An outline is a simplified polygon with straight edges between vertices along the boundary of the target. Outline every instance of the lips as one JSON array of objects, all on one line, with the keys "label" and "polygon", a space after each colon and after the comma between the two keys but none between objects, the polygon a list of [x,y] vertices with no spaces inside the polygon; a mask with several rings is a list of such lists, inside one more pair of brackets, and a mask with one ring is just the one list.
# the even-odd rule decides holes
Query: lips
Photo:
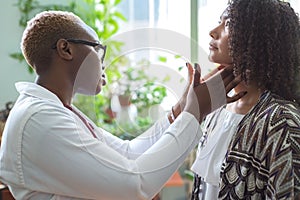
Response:
[{"label": "lips", "polygon": [[216,45],[213,43],[209,43],[209,49],[212,50],[217,50],[218,49]]}]

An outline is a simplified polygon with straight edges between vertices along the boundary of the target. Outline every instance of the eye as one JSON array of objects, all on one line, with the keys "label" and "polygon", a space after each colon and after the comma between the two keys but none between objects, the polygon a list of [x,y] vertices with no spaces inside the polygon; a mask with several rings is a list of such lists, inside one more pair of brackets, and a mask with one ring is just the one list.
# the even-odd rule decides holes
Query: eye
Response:
[{"label": "eye", "polygon": [[224,30],[227,32],[229,32],[230,22],[229,18],[228,20],[227,18],[224,23]]},{"label": "eye", "polygon": [[225,22],[225,27],[229,27],[230,23],[230,19],[227,19]]}]

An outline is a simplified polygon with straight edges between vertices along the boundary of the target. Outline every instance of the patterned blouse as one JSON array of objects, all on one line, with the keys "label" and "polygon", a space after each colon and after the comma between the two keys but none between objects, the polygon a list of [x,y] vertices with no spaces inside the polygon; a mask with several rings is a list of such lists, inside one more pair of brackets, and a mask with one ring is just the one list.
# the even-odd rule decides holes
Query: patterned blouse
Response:
[{"label": "patterned blouse", "polygon": [[300,196],[300,110],[296,105],[277,96],[268,91],[261,96],[257,105],[253,107],[249,113],[243,118],[239,125],[236,133],[234,134],[221,170],[221,179],[219,195],[219,199],[294,199]]}]

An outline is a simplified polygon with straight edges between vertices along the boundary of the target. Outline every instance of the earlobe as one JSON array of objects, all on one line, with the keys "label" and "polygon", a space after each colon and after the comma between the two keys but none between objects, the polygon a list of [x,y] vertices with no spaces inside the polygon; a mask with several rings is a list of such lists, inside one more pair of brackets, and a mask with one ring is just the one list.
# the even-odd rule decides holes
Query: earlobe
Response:
[{"label": "earlobe", "polygon": [[64,39],[60,39],[57,41],[56,48],[57,52],[59,56],[63,59],[68,60],[72,60],[73,56],[72,53],[72,49],[68,42]]}]

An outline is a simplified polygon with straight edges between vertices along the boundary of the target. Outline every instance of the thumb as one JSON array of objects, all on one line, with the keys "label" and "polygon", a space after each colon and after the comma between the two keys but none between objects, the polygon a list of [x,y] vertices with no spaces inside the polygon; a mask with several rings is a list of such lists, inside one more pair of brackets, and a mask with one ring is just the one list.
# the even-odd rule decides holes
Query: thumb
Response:
[{"label": "thumb", "polygon": [[194,74],[193,85],[195,87],[199,85],[200,85],[201,71],[200,65],[196,63],[194,65],[195,70]]},{"label": "thumb", "polygon": [[187,61],[186,66],[188,70],[188,82],[189,86],[188,84],[189,87],[191,85],[193,81],[193,77],[194,71],[193,66],[189,63]]}]

